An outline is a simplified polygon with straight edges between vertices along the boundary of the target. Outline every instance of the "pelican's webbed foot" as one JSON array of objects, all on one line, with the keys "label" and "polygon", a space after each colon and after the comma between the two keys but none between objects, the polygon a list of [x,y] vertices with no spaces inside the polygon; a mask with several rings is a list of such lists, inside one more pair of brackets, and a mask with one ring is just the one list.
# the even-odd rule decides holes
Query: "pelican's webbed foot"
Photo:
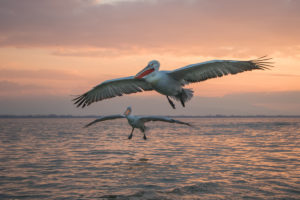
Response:
[{"label": "pelican's webbed foot", "polygon": [[166,96],[168,100],[168,101],[174,110],[175,108],[176,110],[175,103],[174,105],[173,101],[170,101],[172,100],[168,97],[170,96]]},{"label": "pelican's webbed foot", "polygon": [[147,140],[147,138],[145,134],[144,133],[143,139],[146,140]]},{"label": "pelican's webbed foot", "polygon": [[182,98],[180,98],[180,101],[183,107],[185,107],[185,104]]},{"label": "pelican's webbed foot", "polygon": [[183,97],[184,93],[184,89],[181,94],[180,92],[177,96],[176,94],[176,99],[177,97],[180,101],[182,106],[185,107],[185,102]]},{"label": "pelican's webbed foot", "polygon": [[134,129],[133,127],[131,133],[128,137],[129,140],[132,138]]}]

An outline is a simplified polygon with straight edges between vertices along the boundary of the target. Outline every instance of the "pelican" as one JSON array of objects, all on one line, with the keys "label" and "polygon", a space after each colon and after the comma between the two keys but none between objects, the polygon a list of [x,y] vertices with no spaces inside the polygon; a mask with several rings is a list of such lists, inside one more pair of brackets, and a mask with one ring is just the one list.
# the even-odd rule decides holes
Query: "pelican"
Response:
[{"label": "pelican", "polygon": [[134,76],[125,77],[121,78],[104,81],[87,92],[74,98],[73,100],[77,106],[83,108],[90,105],[91,103],[111,98],[125,94],[137,93],[138,92],[154,90],[161,94],[166,96],[168,101],[174,110],[176,106],[170,98],[181,102],[182,106],[185,107],[185,103],[193,97],[193,89],[182,88],[187,84],[204,81],[212,78],[221,77],[224,75],[241,73],[245,71],[270,69],[267,67],[272,67],[271,65],[270,58],[264,56],[257,59],[245,61],[227,60],[213,60],[205,62],[188,65],[184,67],[170,71],[159,71],[160,64],[157,60],[153,60],[148,63],[148,65]]},{"label": "pelican", "polygon": [[147,129],[144,124],[147,122],[152,121],[160,121],[164,122],[173,123],[183,124],[188,126],[192,126],[191,124],[177,120],[166,117],[158,116],[137,116],[131,115],[132,110],[131,107],[127,107],[123,115],[114,115],[104,116],[93,121],[85,126],[86,127],[88,127],[98,122],[109,120],[117,119],[121,118],[125,118],[127,119],[129,124],[132,128],[132,130],[129,136],[128,135],[128,139],[130,139],[132,138],[134,129],[137,128],[144,134],[143,139],[146,140],[147,138],[145,132]]}]

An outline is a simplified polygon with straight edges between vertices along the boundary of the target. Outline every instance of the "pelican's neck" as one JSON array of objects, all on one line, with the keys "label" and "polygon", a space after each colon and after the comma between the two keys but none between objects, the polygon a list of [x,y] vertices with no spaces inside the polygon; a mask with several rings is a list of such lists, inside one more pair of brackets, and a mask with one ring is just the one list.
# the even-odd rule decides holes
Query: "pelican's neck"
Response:
[{"label": "pelican's neck", "polygon": [[125,116],[128,121],[134,121],[135,117],[135,116],[130,114],[130,115]]},{"label": "pelican's neck", "polygon": [[145,76],[145,80],[149,83],[154,83],[158,81],[163,78],[164,74],[163,71],[156,70],[150,74],[146,77]]}]

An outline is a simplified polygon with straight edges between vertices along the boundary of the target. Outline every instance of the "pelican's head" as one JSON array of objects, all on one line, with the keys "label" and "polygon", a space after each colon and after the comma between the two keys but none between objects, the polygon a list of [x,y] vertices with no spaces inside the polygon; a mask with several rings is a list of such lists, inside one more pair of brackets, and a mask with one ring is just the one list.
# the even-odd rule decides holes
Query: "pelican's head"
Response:
[{"label": "pelican's head", "polygon": [[130,115],[132,110],[130,106],[128,107],[127,108],[124,113],[125,117],[126,116]]},{"label": "pelican's head", "polygon": [[158,71],[160,66],[160,64],[157,60],[153,60],[151,61],[150,61],[146,67],[138,73],[136,74],[135,78],[143,78],[147,76],[155,71]]}]

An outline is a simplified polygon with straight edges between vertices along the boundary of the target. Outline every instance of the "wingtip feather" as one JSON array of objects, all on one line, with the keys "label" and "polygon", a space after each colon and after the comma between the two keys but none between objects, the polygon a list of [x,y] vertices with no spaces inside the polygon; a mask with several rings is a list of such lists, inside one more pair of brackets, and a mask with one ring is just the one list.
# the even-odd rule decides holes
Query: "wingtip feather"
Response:
[{"label": "wingtip feather", "polygon": [[260,57],[256,59],[251,60],[249,61],[252,65],[253,63],[256,68],[257,66],[257,69],[266,70],[270,70],[270,68],[274,67],[274,62],[270,60],[274,59],[272,57],[268,57],[267,55],[264,56]]}]

